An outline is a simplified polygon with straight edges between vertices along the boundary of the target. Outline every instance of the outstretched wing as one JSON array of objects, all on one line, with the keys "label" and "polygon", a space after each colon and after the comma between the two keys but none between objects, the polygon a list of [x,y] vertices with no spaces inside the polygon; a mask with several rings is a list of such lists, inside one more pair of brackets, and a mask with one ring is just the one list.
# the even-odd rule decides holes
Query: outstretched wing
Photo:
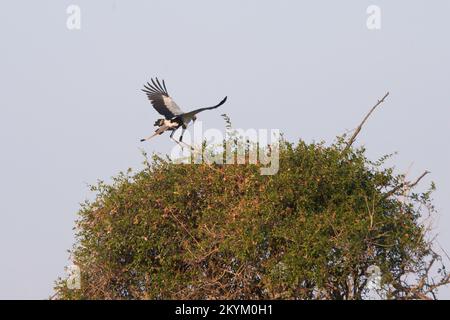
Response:
[{"label": "outstretched wing", "polygon": [[178,115],[184,114],[183,112],[168,94],[164,80],[162,80],[162,85],[156,77],[155,80],[151,79],[152,85],[148,81],[142,90],[145,92],[148,98],[156,111],[162,115],[167,119],[170,119]]},{"label": "outstretched wing", "polygon": [[226,102],[227,98],[226,96],[219,104],[215,105],[216,106],[202,108],[196,109],[192,111],[186,113],[182,116],[192,117],[198,113],[203,112],[201,111],[209,110],[217,108]]}]

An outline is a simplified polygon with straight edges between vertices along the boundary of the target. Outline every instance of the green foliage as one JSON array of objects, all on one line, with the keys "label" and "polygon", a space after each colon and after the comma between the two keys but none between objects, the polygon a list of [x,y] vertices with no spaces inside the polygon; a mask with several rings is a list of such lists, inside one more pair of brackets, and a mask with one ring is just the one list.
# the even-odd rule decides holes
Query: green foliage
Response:
[{"label": "green foliage", "polygon": [[364,149],[345,149],[345,139],[340,138],[330,146],[320,143],[305,144],[302,140],[295,144],[283,141],[280,146],[280,168],[277,175],[261,176],[258,164],[229,165],[177,164],[157,156],[145,161],[144,170],[133,174],[129,172],[119,174],[110,185],[100,182],[91,189],[97,193],[96,199],[82,205],[76,225],[77,240],[71,253],[74,263],[81,267],[81,290],[68,290],[63,279],[57,281],[55,289],[59,299],[350,299],[360,299],[373,295],[366,285],[368,278],[367,269],[374,264],[382,270],[382,282],[378,294],[385,298],[421,298],[434,291],[419,281],[428,278],[427,262],[435,256],[427,239],[427,231],[418,219],[427,209],[432,210],[429,192],[401,197],[385,195],[402,183],[404,176],[393,174],[393,168],[383,168],[387,155],[374,163],[366,158]]}]

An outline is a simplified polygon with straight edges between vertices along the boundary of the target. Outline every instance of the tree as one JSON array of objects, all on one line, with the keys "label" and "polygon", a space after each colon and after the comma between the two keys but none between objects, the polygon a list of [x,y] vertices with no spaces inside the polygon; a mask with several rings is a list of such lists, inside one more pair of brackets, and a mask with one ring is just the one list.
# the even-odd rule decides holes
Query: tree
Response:
[{"label": "tree", "polygon": [[[412,190],[423,176],[413,182],[405,182],[405,176],[385,167],[386,155],[374,162],[366,157],[364,148],[353,148],[354,135],[349,141],[344,135],[331,144],[281,141],[280,149],[280,168],[278,174],[264,177],[259,172],[260,164],[225,165],[209,164],[177,164],[155,155],[149,161],[146,157],[144,170],[137,172],[120,173],[111,184],[100,182],[91,189],[97,193],[96,200],[82,204],[76,224],[76,242],[71,252],[73,262],[81,268],[81,290],[68,289],[63,278],[57,280],[55,290],[57,299],[360,299],[376,297],[391,299],[434,299],[438,288],[450,282],[441,258],[434,250],[429,231],[421,219],[434,211],[430,196],[434,185],[426,192],[417,193]],[[372,270],[379,270],[380,280],[377,289],[367,285],[372,281]]]}]

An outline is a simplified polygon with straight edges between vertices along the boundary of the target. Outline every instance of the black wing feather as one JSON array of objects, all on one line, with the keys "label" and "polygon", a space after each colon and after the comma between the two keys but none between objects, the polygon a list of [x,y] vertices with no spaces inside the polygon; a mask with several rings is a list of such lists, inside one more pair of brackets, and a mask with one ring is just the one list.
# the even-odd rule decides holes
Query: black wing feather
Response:
[{"label": "black wing feather", "polygon": [[174,117],[183,113],[182,111],[169,95],[166,88],[163,79],[164,89],[163,87],[156,77],[156,81],[151,79],[152,85],[148,81],[142,90],[147,96],[155,110],[162,115],[167,119],[171,119]]}]

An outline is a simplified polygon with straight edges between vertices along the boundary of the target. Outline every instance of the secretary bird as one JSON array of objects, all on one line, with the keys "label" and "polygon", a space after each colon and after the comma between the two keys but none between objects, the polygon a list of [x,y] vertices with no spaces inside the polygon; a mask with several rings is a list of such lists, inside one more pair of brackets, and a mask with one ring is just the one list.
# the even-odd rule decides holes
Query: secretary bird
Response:
[{"label": "secretary bird", "polygon": [[[217,108],[226,102],[227,96],[217,105],[210,107],[199,108],[189,112],[183,112],[180,108],[170,96],[167,90],[166,85],[164,80],[161,82],[156,78],[151,80],[151,85],[148,81],[143,89],[155,110],[159,113],[164,116],[164,119],[159,119],[153,124],[159,128],[152,135],[147,138],[141,139],[141,142],[147,141],[155,136],[160,135],[166,131],[172,131],[169,137],[182,147],[182,143],[183,143],[193,149],[193,148],[182,141],[185,130],[190,122],[195,122],[197,118],[196,115],[203,111]],[[181,126],[182,132],[178,141],[172,137],[174,134]]]}]

